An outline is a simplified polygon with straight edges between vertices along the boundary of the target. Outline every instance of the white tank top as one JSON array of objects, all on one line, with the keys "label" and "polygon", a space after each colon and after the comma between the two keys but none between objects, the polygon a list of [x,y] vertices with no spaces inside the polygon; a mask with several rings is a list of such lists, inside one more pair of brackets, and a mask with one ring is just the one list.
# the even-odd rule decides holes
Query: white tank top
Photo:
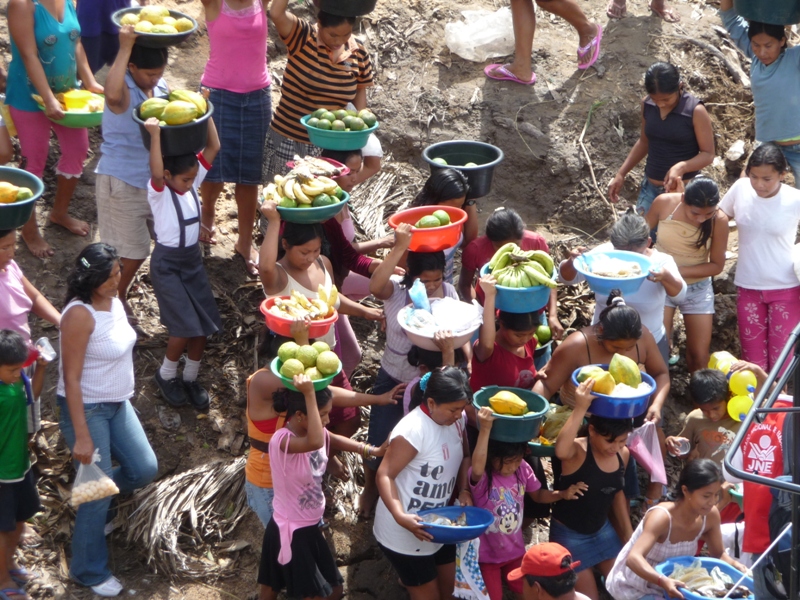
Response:
[{"label": "white tank top", "polygon": [[[107,402],[122,402],[132,397],[134,392],[134,375],[132,351],[136,341],[136,333],[129,323],[122,304],[119,299],[113,298],[110,311],[99,311],[90,305],[76,299],[72,300],[62,311],[62,319],[73,306],[81,306],[87,309],[95,320],[95,327],[90,337],[86,348],[81,376],[81,387],[84,404]],[[65,397],[63,366],[60,361],[57,394]]]}]

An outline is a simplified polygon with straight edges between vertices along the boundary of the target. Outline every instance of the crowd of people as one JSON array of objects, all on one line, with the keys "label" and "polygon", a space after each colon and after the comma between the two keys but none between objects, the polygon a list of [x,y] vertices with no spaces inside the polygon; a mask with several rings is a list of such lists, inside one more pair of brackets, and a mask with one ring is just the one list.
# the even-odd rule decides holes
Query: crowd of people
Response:
[{"label": "crowd of people", "polygon": [[[770,78],[795,65],[782,28],[744,20],[723,0],[720,17],[736,43],[751,59],[757,145],[740,179],[721,197],[717,182],[701,173],[715,156],[713,126],[702,100],[687,91],[676,66],[658,61],[645,73],[641,134],[608,187],[615,202],[631,169],[646,160],[637,206],[610,227],[610,241],[595,248],[575,247],[557,266],[561,285],[584,281],[574,262],[583,254],[613,249],[645,254],[654,266],[637,293],[597,295],[592,323],[565,336],[555,289],[543,310],[522,314],[496,310],[497,282],[479,271],[505,243],[549,253],[547,242],[511,208],[490,209],[483,236],[468,180],[460,170],[444,167],[430,175],[411,205],[460,207],[468,215],[457,245],[443,252],[411,252],[412,227],[403,223],[387,238],[356,242],[353,218],[347,208],[321,224],[284,223],[273,199],[259,200],[259,186],[286,172],[294,155],[328,156],[351,169],[338,183],[346,192],[380,172],[383,149],[374,134],[362,150],[332,151],[313,146],[298,119],[319,107],[364,109],[374,78],[369,52],[353,34],[355,19],[319,12],[314,24],[287,11],[288,0],[202,0],[211,53],[199,85],[215,106],[206,146],[198,155],[162,156],[159,120],[148,118],[149,152],[131,115],[138,103],[167,94],[168,49],[139,46],[133,26],[108,26],[112,2],[53,0],[9,0],[8,18],[12,41],[6,100],[19,138],[22,167],[41,178],[53,131],[61,148],[50,220],[83,237],[90,227],[67,213],[89,146],[87,130],[58,125],[64,113],[55,95],[78,86],[106,95],[96,190],[100,242],[88,244],[75,259],[63,298],[45,298],[16,264],[17,230],[0,230],[0,600],[26,600],[25,585],[36,577],[17,562],[17,549],[27,521],[41,509],[28,451],[48,359],[31,360],[30,312],[60,328],[56,418],[77,466],[95,460],[124,495],[153,481],[159,464],[133,406],[136,321],[126,299],[135,274],[149,257],[150,281],[169,340],[154,379],[166,404],[205,411],[212,399],[199,381],[205,345],[223,324],[203,263],[202,244],[216,244],[215,205],[226,182],[234,185],[239,227],[235,251],[269,298],[298,292],[311,300],[337,286],[339,320],[324,337],[310,340],[308,320],[297,319],[290,330],[297,345],[323,341],[340,356],[344,369],[321,391],[302,373],[289,390],[267,364],[248,378],[245,414],[250,447],[245,470],[247,502],[265,528],[257,581],[260,598],[340,598],[343,581],[324,533],[324,475],[350,477],[336,453],[351,452],[363,459],[366,481],[358,506],[359,517],[373,520],[374,538],[412,600],[445,600],[454,596],[457,546],[435,542],[417,512],[454,503],[488,509],[496,520],[480,538],[478,558],[483,598],[501,600],[506,586],[523,599],[599,598],[603,587],[617,599],[680,597],[681,581],[659,574],[653,567],[671,557],[707,553],[743,571],[747,568],[724,550],[720,526],[742,519],[721,463],[741,423],[728,415],[729,385],[723,373],[708,367],[715,312],[712,280],[725,266],[730,222],[737,223],[739,242],[736,278],[741,357],[729,371],[752,371],[760,390],[800,316],[800,283],[791,257],[800,216],[800,191],[782,182],[800,163],[792,106],[767,93]],[[531,390],[570,412],[555,441],[551,479],[526,444],[493,440],[493,411],[472,407],[473,393],[490,384]],[[124,586],[111,572],[105,538],[118,503],[109,497],[78,506],[71,538],[70,578],[101,596],[117,596]],[[656,382],[646,411],[636,419],[611,419],[592,414],[592,378],[575,385],[570,375],[583,366],[608,363],[616,353],[631,359]],[[480,302],[483,321],[474,339],[457,347],[450,331],[436,333],[437,352],[413,345],[396,319],[418,281],[428,297]],[[674,490],[650,477],[644,493],[639,492],[640,469],[627,446],[631,431],[655,425],[662,455],[681,456],[684,465]],[[676,308],[685,322],[689,399],[694,407],[675,436],[664,436],[663,413],[670,396],[670,366],[680,359],[672,334]],[[515,63],[486,67],[487,77],[533,84],[530,53],[535,22],[531,0],[512,0],[517,38]],[[371,393],[354,392],[348,379],[362,359],[351,317],[385,324],[385,347]],[[745,483],[744,551],[758,555],[767,548],[770,495],[765,487]],[[599,57],[603,29],[589,22],[572,0],[536,0],[571,23],[580,34],[579,68],[589,68]],[[289,52],[279,100],[273,114],[266,47],[270,20]],[[32,214],[20,237],[34,257],[53,255]],[[540,518],[548,518],[549,543],[527,545],[522,532]],[[783,418],[771,414],[758,435],[769,429],[775,457],[779,457]],[[261,350],[271,359],[288,339],[270,331]],[[352,440],[361,425],[361,407],[370,407],[367,442]],[[756,598],[771,599],[762,569],[755,569]],[[6,124],[0,124],[0,155],[12,158]],[[674,10],[655,0],[649,7],[666,20],[676,20]],[[630,507],[641,499],[646,513],[634,530]],[[612,18],[623,18],[626,4],[611,0],[606,11]],[[555,342],[540,348],[535,334],[545,327]],[[254,246],[257,220],[265,233],[259,249]],[[382,310],[360,303],[368,295],[382,302]],[[745,471],[754,469],[747,451],[739,457]],[[748,431],[743,448],[764,441]],[[103,87],[93,75],[108,64]],[[43,97],[44,112],[31,99],[32,92]]]}]

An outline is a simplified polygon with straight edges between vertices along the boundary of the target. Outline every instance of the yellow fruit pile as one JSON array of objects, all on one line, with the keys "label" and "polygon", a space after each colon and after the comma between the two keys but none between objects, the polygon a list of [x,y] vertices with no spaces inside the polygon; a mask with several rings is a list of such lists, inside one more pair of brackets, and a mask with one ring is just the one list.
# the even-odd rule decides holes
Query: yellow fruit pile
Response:
[{"label": "yellow fruit pile", "polygon": [[205,115],[208,110],[208,104],[205,98],[199,93],[189,90],[176,90],[171,92],[168,98],[151,98],[142,103],[139,109],[139,117],[143,120],[153,117],[159,119],[161,126],[173,126],[186,124]]},{"label": "yellow fruit pile", "polygon": [[319,284],[318,291],[318,299],[308,299],[296,290],[292,290],[291,299],[277,298],[268,312],[285,319],[309,318],[313,320],[320,320],[333,315],[335,311],[335,307],[339,294],[335,285],[331,287],[330,292],[326,292],[323,286]]},{"label": "yellow fruit pile", "polygon": [[[596,365],[587,366],[582,368],[576,377],[577,381],[581,383],[590,378],[594,379],[592,390],[597,393],[611,396],[630,395],[625,388],[637,389],[642,382],[641,373],[635,361],[619,354],[614,354],[607,371]],[[622,389],[617,386],[624,386]]]},{"label": "yellow fruit pile", "polygon": [[189,19],[185,17],[177,18],[172,17],[168,9],[160,6],[146,6],[137,12],[130,12],[123,15],[120,20],[120,25],[133,25],[135,31],[139,33],[160,34],[175,34],[192,30],[194,26],[193,22]]},{"label": "yellow fruit pile", "polygon": [[[93,93],[83,104],[82,108],[74,109],[68,108],[67,101],[72,96],[82,96],[88,92],[82,90],[72,90],[68,92],[54,94],[64,112],[102,112],[104,109],[104,98]],[[44,107],[44,100],[39,94],[32,94],[31,96],[40,106]]]},{"label": "yellow fruit pile", "polygon": [[494,412],[501,415],[521,416],[529,412],[527,403],[515,394],[506,390],[502,390],[489,399],[489,404]]},{"label": "yellow fruit pile", "polygon": [[317,341],[310,345],[301,346],[292,341],[283,344],[278,351],[278,357],[280,361],[279,373],[286,378],[292,378],[297,375],[304,374],[312,380],[318,380],[338,373],[341,368],[341,361],[325,342]]}]

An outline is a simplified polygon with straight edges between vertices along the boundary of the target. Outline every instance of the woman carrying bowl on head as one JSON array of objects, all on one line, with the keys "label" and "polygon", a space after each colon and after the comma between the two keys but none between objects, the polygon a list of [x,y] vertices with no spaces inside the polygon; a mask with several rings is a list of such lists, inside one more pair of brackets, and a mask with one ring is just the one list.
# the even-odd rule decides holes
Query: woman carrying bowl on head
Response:
[{"label": "woman carrying bowl on head", "polygon": [[[634,359],[655,380],[656,389],[652,391],[647,411],[637,418],[637,426],[648,420],[660,424],[662,410],[670,389],[669,370],[651,332],[643,324],[638,312],[623,299],[618,290],[613,290],[608,298],[606,307],[601,311],[597,323],[570,334],[556,349],[533,387],[533,391],[550,400],[558,396],[559,403],[570,406],[575,406],[575,386],[571,381],[572,372],[582,367],[595,364],[609,364],[615,353]],[[626,496],[633,497],[639,495],[635,469],[631,468],[626,474]],[[650,483],[646,495],[648,499],[656,500],[662,496],[662,484]],[[659,437],[663,446],[664,442],[663,433],[659,427]]]},{"label": "woman carrying bowl on head", "polygon": [[[673,321],[676,307],[682,311],[686,332],[686,358],[688,370],[692,373],[707,366],[712,332],[714,309],[714,296],[712,277],[721,273],[725,265],[725,256],[729,231],[727,215],[719,208],[720,197],[718,187],[711,179],[702,176],[694,179],[686,186],[685,192],[659,195],[645,217],[650,228],[658,230],[656,250],[674,257],[680,273],[687,283],[686,297],[678,304],[668,297],[664,310],[664,325],[666,341],[672,346]],[[670,363],[677,362],[678,355],[670,358]]]},{"label": "woman carrying bowl on head", "polygon": [[[650,259],[652,266],[648,277],[637,291],[626,295],[625,302],[639,313],[642,322],[653,335],[665,362],[669,361],[669,346],[664,325],[664,311],[666,299],[678,306],[686,298],[687,286],[672,256],[651,248],[650,228],[646,220],[641,216],[629,213],[621,218],[610,230],[610,242],[604,243],[587,253],[592,254],[612,250],[624,250],[644,255]],[[573,261],[588,250],[582,247],[570,252],[570,257],[559,264],[559,281],[568,284],[575,284],[586,280],[576,269]],[[596,293],[596,299],[593,323],[597,323],[608,298],[604,294]]]},{"label": "woman carrying bowl on head", "polygon": [[257,207],[258,186],[261,181],[261,167],[269,122],[272,117],[270,86],[271,82],[267,64],[268,21],[266,0],[202,0],[209,39],[209,57],[200,84],[209,91],[208,99],[214,106],[216,123],[221,142],[221,150],[200,189],[203,200],[200,242],[208,244],[215,244],[215,205],[226,181],[235,184],[234,194],[237,206],[238,224],[238,239],[234,248],[244,261],[248,276],[258,276],[258,252],[252,245],[252,236]]},{"label": "woman carrying bowl on head", "polygon": [[[51,130],[55,132],[61,148],[60,158],[56,167],[57,183],[53,207],[49,217],[51,221],[64,227],[74,234],[84,236],[90,232],[88,223],[71,217],[67,211],[82,172],[89,147],[88,130],[68,128],[58,123],[66,115],[55,94],[71,91],[78,87],[80,81],[84,89],[94,93],[103,93],[103,87],[97,83],[89,67],[80,39],[81,32],[73,2],[65,0],[9,0],[7,17],[11,41],[12,60],[9,66],[6,102],[10,109],[17,131],[25,170],[41,178],[45,168],[49,150]],[[35,211],[22,229],[22,236],[30,252],[39,259],[51,256],[55,253],[39,232]],[[31,94],[41,95],[45,108],[42,112]]]},{"label": "woman carrying bowl on head", "polygon": [[264,153],[263,181],[272,181],[275,174],[287,172],[286,162],[293,160],[295,154],[302,156],[320,154],[321,149],[311,144],[308,134],[300,119],[322,107],[332,110],[343,109],[350,101],[358,111],[367,108],[366,90],[373,85],[373,70],[367,50],[352,34],[355,17],[342,17],[319,11],[317,15],[318,23],[313,25],[287,12],[288,0],[272,0],[269,15],[288,50],[288,59],[281,88],[281,97],[268,131]]}]

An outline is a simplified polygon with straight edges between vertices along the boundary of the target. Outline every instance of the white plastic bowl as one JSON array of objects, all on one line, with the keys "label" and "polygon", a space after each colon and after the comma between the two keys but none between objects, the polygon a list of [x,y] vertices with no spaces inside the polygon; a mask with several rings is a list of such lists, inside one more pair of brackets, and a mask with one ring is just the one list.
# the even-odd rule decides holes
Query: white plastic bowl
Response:
[{"label": "white plastic bowl", "polygon": [[[405,312],[409,307],[414,307],[412,302],[398,312],[397,317],[398,322],[412,344],[426,350],[435,351],[440,351],[440,349],[435,343],[433,337],[429,337],[419,333],[419,332],[408,327],[403,320],[403,316]],[[453,337],[454,338],[454,348],[458,348],[472,339],[475,332],[480,328],[480,324]]]}]

